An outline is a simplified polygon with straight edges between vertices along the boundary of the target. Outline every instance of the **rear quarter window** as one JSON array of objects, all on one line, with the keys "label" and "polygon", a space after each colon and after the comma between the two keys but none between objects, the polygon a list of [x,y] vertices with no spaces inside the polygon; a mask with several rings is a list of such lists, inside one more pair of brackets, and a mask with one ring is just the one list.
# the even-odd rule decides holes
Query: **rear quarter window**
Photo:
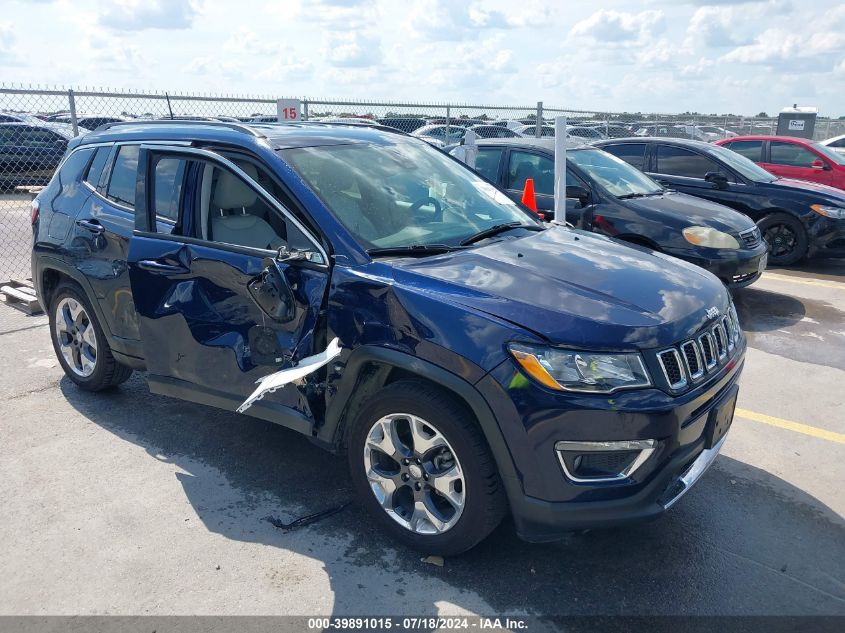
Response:
[{"label": "rear quarter window", "polygon": [[111,146],[98,147],[95,154],[89,166],[84,181],[97,190],[105,167],[111,150]]},{"label": "rear quarter window", "polygon": [[94,148],[82,148],[71,153],[65,161],[59,172],[59,179],[63,185],[67,185],[76,182],[80,181],[94,153]]}]

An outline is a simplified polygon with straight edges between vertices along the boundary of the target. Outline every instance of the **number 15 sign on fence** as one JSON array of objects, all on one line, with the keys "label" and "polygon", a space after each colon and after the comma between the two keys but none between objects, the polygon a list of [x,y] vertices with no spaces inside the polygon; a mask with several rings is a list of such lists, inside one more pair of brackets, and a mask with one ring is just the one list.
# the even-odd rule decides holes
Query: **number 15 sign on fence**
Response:
[{"label": "number 15 sign on fence", "polygon": [[277,99],[277,113],[278,121],[282,122],[299,121],[301,118],[300,100],[296,99]]}]

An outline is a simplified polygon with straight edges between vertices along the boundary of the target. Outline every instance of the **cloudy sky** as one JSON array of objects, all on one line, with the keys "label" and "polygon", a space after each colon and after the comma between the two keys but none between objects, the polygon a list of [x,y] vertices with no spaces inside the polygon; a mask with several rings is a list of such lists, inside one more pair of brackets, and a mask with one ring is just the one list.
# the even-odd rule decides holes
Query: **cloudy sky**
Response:
[{"label": "cloudy sky", "polygon": [[228,0],[4,0],[0,18],[0,81],[71,86],[97,86],[275,96],[300,96],[523,105],[542,100],[548,106],[615,111],[773,113],[792,103],[818,106],[823,114],[845,115],[845,4],[840,0],[599,0],[592,2],[528,0]]}]

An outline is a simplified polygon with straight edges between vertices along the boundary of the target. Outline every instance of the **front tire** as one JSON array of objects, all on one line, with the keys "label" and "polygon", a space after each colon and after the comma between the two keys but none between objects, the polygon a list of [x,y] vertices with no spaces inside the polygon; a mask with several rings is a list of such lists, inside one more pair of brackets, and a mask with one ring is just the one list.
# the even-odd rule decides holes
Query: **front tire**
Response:
[{"label": "front tire", "polygon": [[798,262],[806,255],[808,248],[808,238],[805,228],[797,218],[785,213],[772,213],[759,221],[758,225],[769,246],[768,263],[778,266],[789,266]]},{"label": "front tire", "polygon": [[363,408],[354,421],[349,438],[348,455],[353,484],[360,500],[370,513],[397,539],[414,548],[429,554],[456,555],[470,549],[482,540],[500,523],[506,508],[506,500],[495,463],[478,424],[464,405],[449,393],[423,383],[403,381],[389,385],[377,393]]},{"label": "front tire", "polygon": [[59,361],[67,376],[81,388],[90,391],[99,391],[125,382],[132,375],[132,369],[119,363],[112,354],[108,342],[86,295],[76,284],[65,283],[58,287],[52,297],[49,310],[49,324],[53,346]]}]

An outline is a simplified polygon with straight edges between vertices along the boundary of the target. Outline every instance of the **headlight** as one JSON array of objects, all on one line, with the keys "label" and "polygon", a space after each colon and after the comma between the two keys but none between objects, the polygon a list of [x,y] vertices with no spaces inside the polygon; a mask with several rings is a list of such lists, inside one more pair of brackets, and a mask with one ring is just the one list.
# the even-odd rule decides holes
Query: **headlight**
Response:
[{"label": "headlight", "polygon": [[522,369],[530,376],[545,386],[558,390],[598,393],[610,393],[619,389],[646,387],[652,384],[639,353],[599,353],[559,349],[547,347],[536,347],[519,344],[511,344],[508,349]]},{"label": "headlight", "polygon": [[734,237],[729,234],[709,227],[699,226],[686,227],[682,232],[685,239],[690,243],[699,246],[721,249],[738,249],[741,247],[739,241]]},{"label": "headlight", "polygon": [[810,207],[816,213],[829,218],[836,219],[845,219],[845,208],[830,206],[819,204],[815,204]]}]

